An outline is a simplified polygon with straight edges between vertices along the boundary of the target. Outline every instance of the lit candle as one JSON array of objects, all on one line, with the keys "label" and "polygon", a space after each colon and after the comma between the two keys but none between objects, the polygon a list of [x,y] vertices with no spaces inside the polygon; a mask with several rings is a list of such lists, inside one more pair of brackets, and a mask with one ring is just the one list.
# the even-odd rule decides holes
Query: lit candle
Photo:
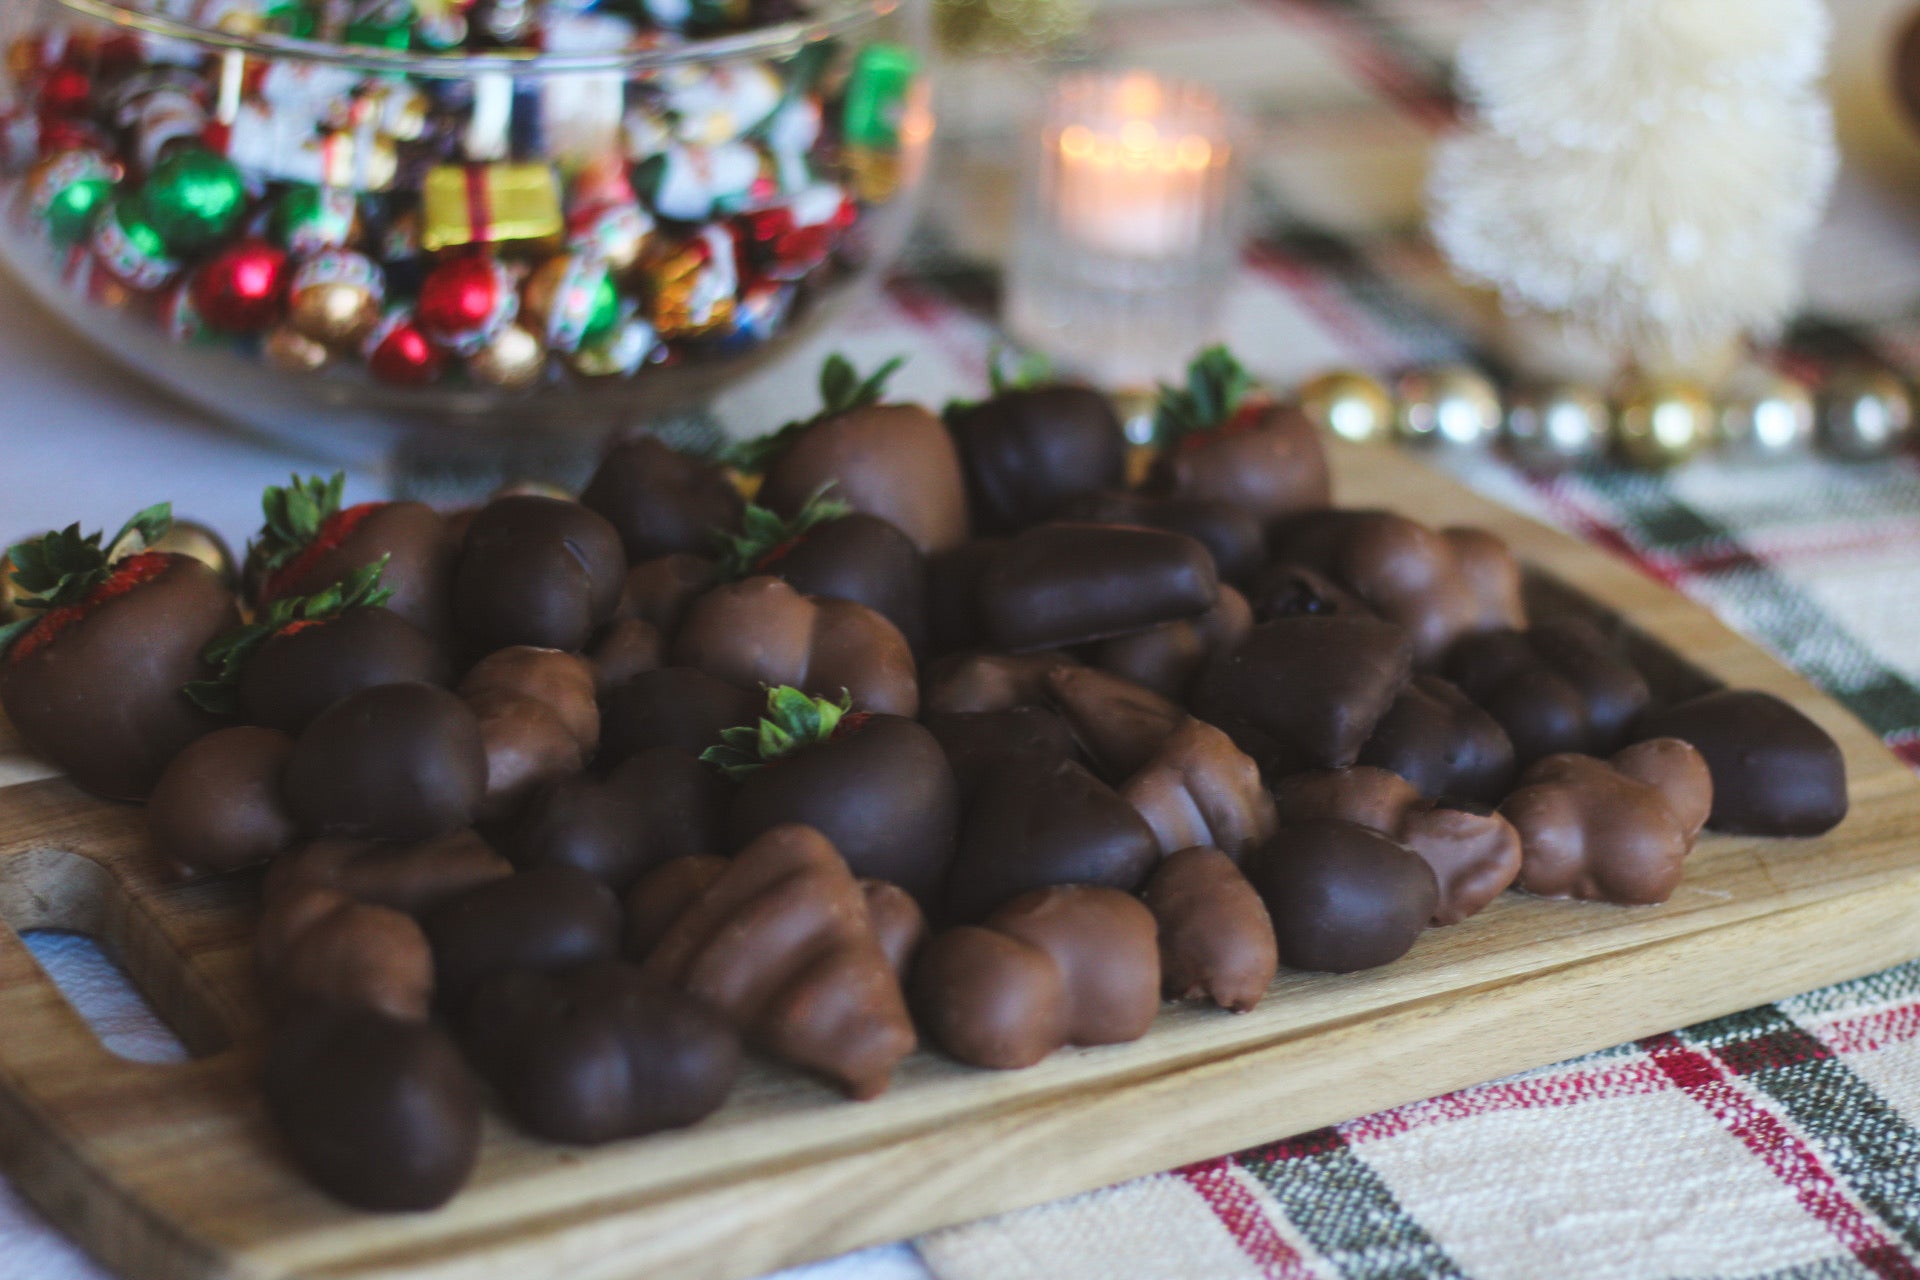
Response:
[{"label": "lit candle", "polygon": [[1116,79],[1083,78],[1063,85],[1045,140],[1047,160],[1042,201],[1051,207],[1063,234],[1096,251],[1129,258],[1166,259],[1194,253],[1217,224],[1231,152],[1218,102],[1202,89],[1166,86],[1149,74],[1135,72]]}]

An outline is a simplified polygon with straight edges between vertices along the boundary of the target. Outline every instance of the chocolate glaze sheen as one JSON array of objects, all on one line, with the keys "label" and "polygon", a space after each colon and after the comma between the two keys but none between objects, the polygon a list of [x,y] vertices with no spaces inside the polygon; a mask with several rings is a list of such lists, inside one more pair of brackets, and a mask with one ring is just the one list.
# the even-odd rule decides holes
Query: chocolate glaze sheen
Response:
[{"label": "chocolate glaze sheen", "polygon": [[724,822],[730,787],[720,773],[679,747],[661,746],[634,754],[604,779],[581,776],[551,782],[532,798],[509,845],[516,864],[524,867],[557,864],[584,870],[617,892],[624,892],[644,871],[666,860],[725,849]]},{"label": "chocolate glaze sheen", "polygon": [[1220,585],[1211,555],[1197,540],[1181,534],[1116,525],[1058,523],[1037,526],[1008,541],[987,565],[976,585],[975,599],[987,631],[999,647],[1014,651],[1053,648],[1138,632],[1166,622],[1199,616],[1214,605]]},{"label": "chocolate glaze sheen", "polygon": [[1705,758],[1712,780],[1712,805],[1707,825],[1715,830],[1767,836],[1809,836],[1837,827],[1848,811],[1846,765],[1838,744],[1819,726],[1776,696],[1757,690],[1721,690],[1647,715],[1634,730],[1640,737],[1672,737],[1688,742]]},{"label": "chocolate glaze sheen", "polygon": [[1213,557],[1219,577],[1224,581],[1243,585],[1255,576],[1266,560],[1265,531],[1256,515],[1230,502],[1196,498],[1160,497],[1120,490],[1110,490],[1083,496],[1064,506],[1058,517],[1066,520],[1148,527],[1185,534],[1201,542]]},{"label": "chocolate glaze sheen", "polygon": [[305,832],[375,839],[420,840],[470,824],[485,796],[487,762],[478,723],[470,709],[452,693],[434,686],[414,683],[381,686],[354,694],[321,713],[297,739],[282,781],[287,805]]},{"label": "chocolate glaze sheen", "polygon": [[517,970],[552,972],[617,955],[622,924],[620,902],[607,887],[583,871],[570,866],[542,865],[490,883],[440,904],[421,921],[434,950],[441,1003],[450,1010],[461,1011],[475,986],[490,975]]},{"label": "chocolate glaze sheen", "polygon": [[183,686],[214,674],[199,656],[207,644],[241,624],[236,599],[211,568],[184,556],[171,556],[156,577],[90,608],[86,616],[25,657],[0,656],[0,706],[30,747],[67,773],[84,790],[112,799],[144,799],[176,752],[220,723],[181,693]]},{"label": "chocolate glaze sheen", "polygon": [[1406,954],[1435,913],[1440,896],[1433,869],[1413,851],[1374,830],[1347,822],[1324,820],[1283,828],[1261,858],[1253,878],[1270,910],[1282,961],[1289,967],[1311,971],[1350,972],[1388,964]]},{"label": "chocolate glaze sheen", "polygon": [[617,531],[629,560],[636,563],[672,553],[704,554],[712,548],[714,531],[732,531],[738,527],[746,504],[723,468],[679,452],[654,437],[642,435],[622,442],[610,449],[581,495],[581,504],[608,520]]},{"label": "chocolate glaze sheen", "polygon": [[452,677],[445,655],[436,641],[401,615],[384,608],[355,608],[332,619],[280,633],[263,643],[243,669],[238,688],[240,713],[249,722],[296,735],[323,710],[351,694],[380,685],[413,682],[445,686]]},{"label": "chocolate glaze sheen", "polygon": [[1092,388],[1061,384],[1005,391],[954,413],[948,424],[964,467],[975,528],[984,533],[1010,533],[1052,516],[1076,496],[1119,486],[1124,482],[1127,447],[1122,427],[1109,399]]},{"label": "chocolate glaze sheen", "polygon": [[1501,725],[1447,680],[1425,674],[1417,676],[1380,720],[1358,756],[1358,763],[1387,769],[1410,782],[1428,800],[1448,796],[1496,803],[1510,787],[1515,775],[1514,747]]},{"label": "chocolate glaze sheen", "polygon": [[1050,708],[1024,705],[997,711],[932,713],[924,722],[944,750],[958,782],[963,806],[969,803],[975,790],[988,773],[1011,757],[1031,761],[1034,768],[1048,768],[1056,763],[1079,758],[1074,734],[1063,718]]},{"label": "chocolate glaze sheen", "polygon": [[576,502],[521,494],[492,501],[474,516],[458,559],[453,586],[454,620],[469,651],[478,655],[519,644],[574,651],[584,648],[600,625],[611,619],[621,594],[628,565],[617,530],[601,516]]},{"label": "chocolate glaze sheen", "polygon": [[958,783],[937,738],[918,722],[891,715],[849,716],[833,739],[752,771],[740,782],[728,812],[727,827],[732,848],[744,847],[765,831],[788,822],[812,827],[831,841],[856,875],[894,882],[923,902],[930,901],[953,856],[960,818]]}]

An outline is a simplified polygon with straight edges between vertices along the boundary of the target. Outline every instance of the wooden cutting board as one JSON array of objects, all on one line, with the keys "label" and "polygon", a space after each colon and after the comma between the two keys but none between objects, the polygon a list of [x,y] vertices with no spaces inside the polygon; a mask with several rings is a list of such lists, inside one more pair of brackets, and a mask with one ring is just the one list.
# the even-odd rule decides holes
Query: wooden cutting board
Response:
[{"label": "wooden cutting board", "polygon": [[[1269,1140],[1856,976],[1920,955],[1920,784],[1858,721],[1700,608],[1608,556],[1486,501],[1401,454],[1341,448],[1335,459],[1342,503],[1389,506],[1434,523],[1481,523],[1506,537],[1530,567],[1537,614],[1574,609],[1607,621],[1669,693],[1727,684],[1768,689],[1797,705],[1839,739],[1850,765],[1852,816],[1828,837],[1798,841],[1704,838],[1673,901],[1653,909],[1543,902],[1510,895],[1464,925],[1428,932],[1405,960],[1350,976],[1283,975],[1258,1009],[1246,1015],[1169,1005],[1148,1037],[1133,1045],[1063,1052],[1027,1071],[994,1074],[918,1053],[883,1098],[857,1104],[777,1066],[754,1064],[726,1109],[692,1130],[581,1151],[530,1140],[492,1118],[474,1183],[445,1209],[424,1215],[368,1216],[343,1209],[308,1187],[280,1157],[253,1088],[260,1018],[249,969],[250,883],[167,886],[145,857],[140,811],[88,799],[33,760],[0,725],[0,1163],[26,1195],[108,1266],[136,1278],[347,1276],[593,1280],[643,1276],[728,1280],[1038,1202]],[[104,942],[196,1056],[177,1066],[128,1063],[105,1051],[21,945],[17,930],[76,928]]]}]

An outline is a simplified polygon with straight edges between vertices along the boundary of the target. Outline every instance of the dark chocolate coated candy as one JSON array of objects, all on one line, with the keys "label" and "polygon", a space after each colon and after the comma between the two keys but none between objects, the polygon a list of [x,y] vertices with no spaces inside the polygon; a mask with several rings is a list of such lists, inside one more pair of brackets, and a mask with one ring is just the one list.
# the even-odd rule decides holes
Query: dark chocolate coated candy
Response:
[{"label": "dark chocolate coated candy", "polygon": [[842,720],[842,731],[830,740],[753,771],[740,782],[727,816],[731,846],[744,847],[768,829],[792,822],[811,827],[831,841],[856,875],[894,882],[922,901],[928,901],[952,859],[959,821],[958,786],[939,741],[919,723],[889,714]]},{"label": "dark chocolate coated candy", "polygon": [[740,1039],[728,1023],[705,1004],[645,979],[636,967],[608,959],[555,975],[521,971],[491,977],[476,990],[466,1020],[466,1042],[480,1071],[495,1085],[512,1116],[532,1134],[561,1143],[593,1144],[691,1125],[718,1108],[730,1092],[741,1057]]},{"label": "dark chocolate coated candy", "polygon": [[287,1018],[276,1030],[265,1068],[264,1087],[268,1108],[298,1167],[322,1189],[352,1207],[376,1211],[428,1210],[446,1203],[465,1183],[477,1158],[481,1122],[479,1092],[452,1041],[431,1023],[394,1020],[375,1013],[308,1007]]},{"label": "dark chocolate coated candy", "polygon": [[172,760],[149,799],[146,814],[153,851],[179,876],[216,874],[272,859],[291,845],[296,834],[294,821],[280,798],[280,774],[292,750],[292,739],[279,731],[251,726],[237,726],[215,731],[195,741]]},{"label": "dark chocolate coated candy", "polygon": [[935,655],[985,646],[988,640],[974,595],[980,576],[1005,540],[996,538],[976,538],[953,549],[927,558],[928,654]]},{"label": "dark chocolate coated candy", "polygon": [[1548,755],[1566,752],[1605,756],[1622,745],[1633,722],[1649,704],[1647,681],[1590,624],[1574,619],[1555,619],[1523,631],[1499,630],[1468,636],[1455,646],[1447,658],[1447,676],[1506,728],[1520,769]]},{"label": "dark chocolate coated candy", "polygon": [[385,685],[356,693],[322,712],[297,739],[283,779],[285,802],[308,833],[409,841],[420,840],[470,824],[485,795],[487,764],[478,722],[468,706],[449,691],[422,683]]},{"label": "dark chocolate coated candy", "polygon": [[557,863],[585,871],[620,893],[649,868],[668,859],[711,852],[723,847],[722,827],[729,788],[721,774],[678,747],[654,747],[631,756],[603,780],[584,776],[565,778],[547,785],[533,797],[516,831],[511,853],[523,868]]},{"label": "dark chocolate coated candy", "polygon": [[1845,762],[1837,743],[1819,726],[1778,697],[1758,690],[1721,690],[1644,716],[1635,732],[1642,737],[1672,737],[1688,742],[1705,758],[1712,780],[1713,803],[1707,825],[1714,830],[1768,836],[1802,836],[1820,834],[1839,824],[1849,811]]},{"label": "dark chocolate coated candy", "polygon": [[320,712],[353,693],[381,685],[414,682],[445,686],[450,680],[450,670],[438,642],[400,615],[385,608],[353,608],[333,619],[274,636],[259,647],[242,672],[238,688],[240,714],[249,722],[297,735]]},{"label": "dark chocolate coated candy", "polygon": [[723,729],[755,722],[765,702],[765,694],[740,687],[692,667],[667,667],[640,674],[612,694],[603,717],[600,757],[603,761],[618,761],[653,747],[672,746],[696,754],[719,743]]},{"label": "dark chocolate coated candy", "polygon": [[1079,758],[1073,732],[1061,716],[1049,708],[1022,706],[997,711],[934,713],[924,723],[943,748],[957,780],[963,805],[968,804],[975,790],[989,772],[1012,757],[1032,762],[1034,768],[1047,768],[1058,762]]},{"label": "dark chocolate coated candy", "polygon": [[487,976],[516,970],[555,971],[617,954],[622,923],[619,901],[600,881],[573,866],[545,865],[529,869],[448,900],[426,915],[422,922],[433,947],[442,1006],[458,1011],[463,1008],[474,987]]},{"label": "dark chocolate coated candy", "polygon": [[777,548],[759,561],[755,571],[776,575],[807,595],[857,602],[883,615],[897,627],[917,655],[926,644],[926,570],[924,558],[906,535],[884,519],[856,512],[814,527],[789,547]]},{"label": "dark chocolate coated candy", "polygon": [[1343,615],[1354,616],[1378,616],[1363,600],[1315,570],[1289,562],[1279,562],[1270,566],[1258,575],[1248,593],[1248,601],[1257,622],[1265,622],[1287,617]]},{"label": "dark chocolate coated candy", "polygon": [[1138,886],[1158,859],[1160,850],[1152,829],[1128,803],[1081,764],[1064,760],[1042,770],[1027,760],[1011,760],[981,784],[963,826],[961,846],[945,884],[945,918],[954,921],[975,921],[1027,890],[1059,884],[1102,885],[1129,891]]},{"label": "dark chocolate coated candy", "polygon": [[976,601],[988,633],[1000,647],[1014,651],[1058,647],[1134,633],[1163,623],[1201,615],[1216,602],[1219,582],[1211,556],[1199,542],[1185,535],[1125,526],[1061,523],[1038,526],[1006,542],[985,568],[976,586]]},{"label": "dark chocolate coated candy", "polygon": [[1196,498],[1156,497],[1116,489],[1084,496],[1067,505],[1060,513],[1062,519],[1153,528],[1189,535],[1202,543],[1213,557],[1219,577],[1225,582],[1246,583],[1259,571],[1266,558],[1265,532],[1259,519],[1248,510],[1229,502]]},{"label": "dark chocolate coated candy", "polygon": [[611,447],[581,495],[581,504],[605,518],[617,531],[629,559],[635,563],[672,553],[705,553],[711,550],[714,531],[732,531],[739,526],[745,502],[723,468],[678,452],[655,437],[638,436]]},{"label": "dark chocolate coated candy", "polygon": [[1411,639],[1402,629],[1374,618],[1335,614],[1286,617],[1257,626],[1236,652],[1212,662],[1195,685],[1193,713],[1223,728],[1272,778],[1304,769],[1340,767],[1354,763],[1368,737],[1411,678]]},{"label": "dark chocolate coated candy", "polygon": [[606,519],[578,503],[546,497],[521,495],[497,499],[479,511],[470,524],[455,572],[453,594],[455,623],[469,651],[479,655],[516,644],[575,651],[585,647],[598,627],[610,619],[619,600],[626,572],[626,559],[618,532]]},{"label": "dark chocolate coated candy", "polygon": [[1411,849],[1369,828],[1343,821],[1323,820],[1283,828],[1261,856],[1253,878],[1270,911],[1283,963],[1295,969],[1347,973],[1390,963],[1407,953],[1435,913],[1440,896],[1434,870]]},{"label": "dark chocolate coated candy", "polygon": [[1419,675],[1381,718],[1358,757],[1358,763],[1385,768],[1409,782],[1426,798],[1457,797],[1496,803],[1511,785],[1515,775],[1513,745],[1501,725],[1448,681],[1435,676]]},{"label": "dark chocolate coated candy", "polygon": [[962,460],[975,528],[986,534],[1013,532],[1052,516],[1077,495],[1118,487],[1124,482],[1127,448],[1121,425],[1109,399],[1096,390],[1069,384],[1006,391],[955,413],[948,425]]}]

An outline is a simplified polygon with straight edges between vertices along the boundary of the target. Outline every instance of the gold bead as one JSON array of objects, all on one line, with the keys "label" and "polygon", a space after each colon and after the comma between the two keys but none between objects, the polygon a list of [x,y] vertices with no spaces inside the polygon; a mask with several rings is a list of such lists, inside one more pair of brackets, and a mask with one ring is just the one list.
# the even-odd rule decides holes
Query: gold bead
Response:
[{"label": "gold bead", "polygon": [[484,348],[469,359],[468,370],[479,381],[502,390],[517,391],[528,389],[539,381],[544,371],[547,352],[544,343],[528,329],[518,324],[508,324]]},{"label": "gold bead", "polygon": [[232,551],[223,538],[209,527],[196,521],[175,519],[166,534],[152,545],[151,550],[183,555],[199,561],[215,571],[229,587],[237,586],[238,566]]},{"label": "gold bead", "polygon": [[1872,367],[1858,367],[1837,372],[1822,390],[1819,408],[1820,441],[1827,452],[1843,459],[1861,461],[1885,458],[1905,447],[1914,434],[1914,404],[1905,382],[1888,370]]},{"label": "gold bead", "polygon": [[1477,450],[1489,446],[1500,432],[1502,409],[1498,391],[1488,376],[1469,365],[1451,364],[1410,371],[1397,380],[1396,432],[1403,443]]},{"label": "gold bead", "polygon": [[1506,443],[1517,464],[1530,471],[1546,473],[1566,470],[1604,459],[1610,451],[1612,434],[1612,410],[1603,398],[1589,388],[1569,383],[1531,389],[1514,396],[1506,417]]},{"label": "gold bead", "polygon": [[1336,370],[1316,377],[1298,387],[1297,398],[1303,411],[1324,429],[1349,442],[1360,444],[1383,444],[1392,437],[1394,423],[1393,399],[1379,381],[1364,373],[1351,370]]},{"label": "gold bead", "polygon": [[1691,460],[1711,444],[1714,430],[1713,405],[1697,387],[1683,382],[1662,380],[1636,383],[1620,398],[1617,406],[1616,429],[1620,452],[1632,465],[1650,469],[1665,469]]},{"label": "gold bead", "polygon": [[1720,390],[1716,439],[1731,455],[1752,460],[1775,460],[1803,455],[1810,447],[1817,427],[1813,395],[1802,382],[1761,365],[1751,364],[1738,370]]}]

